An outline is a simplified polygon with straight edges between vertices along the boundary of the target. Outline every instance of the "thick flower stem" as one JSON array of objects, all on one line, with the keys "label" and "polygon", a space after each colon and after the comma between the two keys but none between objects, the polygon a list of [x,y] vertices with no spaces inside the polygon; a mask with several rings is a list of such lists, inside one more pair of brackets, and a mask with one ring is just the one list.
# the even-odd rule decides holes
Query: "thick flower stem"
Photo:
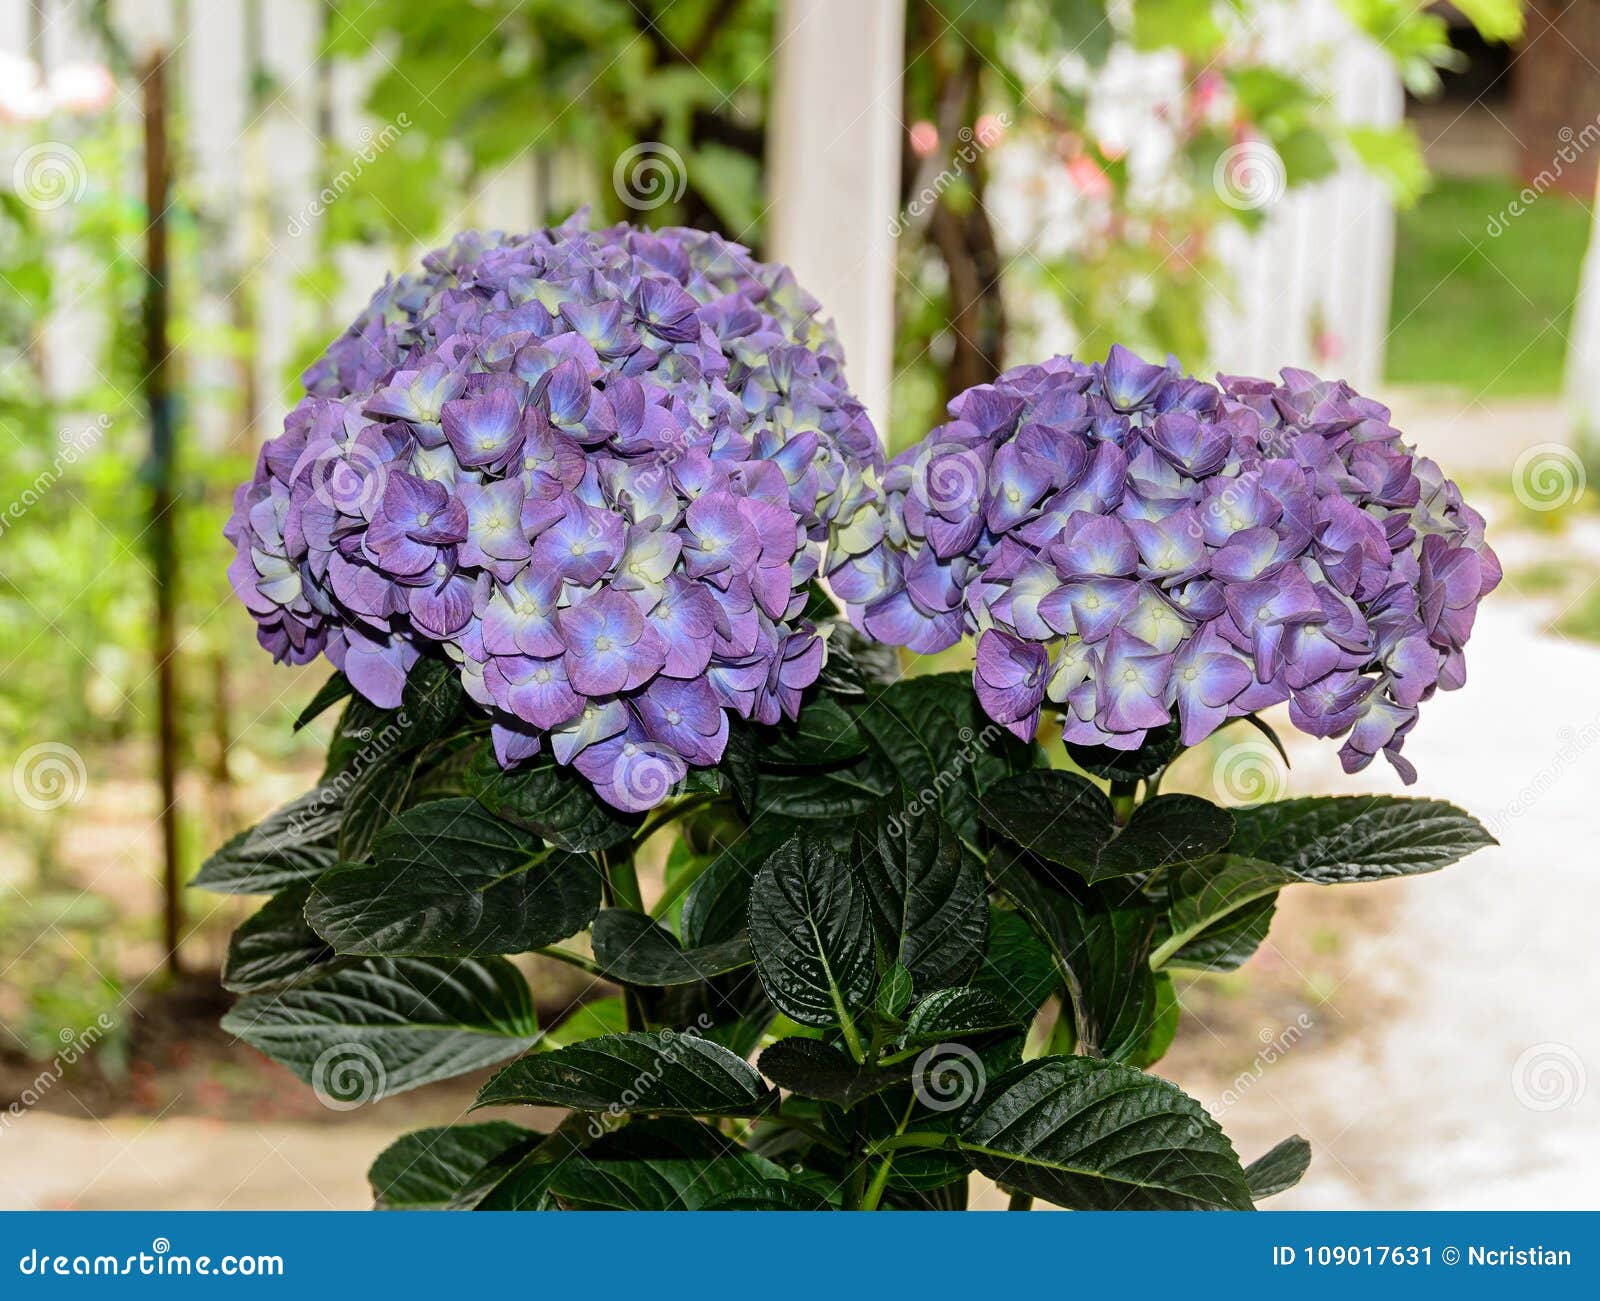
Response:
[{"label": "thick flower stem", "polygon": [[1123,781],[1113,780],[1110,789],[1110,799],[1115,819],[1119,826],[1126,825],[1133,813],[1136,803],[1137,781]]},{"label": "thick flower stem", "polygon": [[1027,1211],[1033,1209],[1033,1197],[1029,1194],[1013,1190],[1010,1197],[1007,1209],[1011,1211]]},{"label": "thick flower stem", "polygon": [[[603,893],[607,906],[644,912],[640,887],[631,849],[617,855],[602,850],[598,855],[602,870]],[[625,1022],[628,1032],[648,1029],[648,1023],[638,991],[631,987],[623,986]]]}]

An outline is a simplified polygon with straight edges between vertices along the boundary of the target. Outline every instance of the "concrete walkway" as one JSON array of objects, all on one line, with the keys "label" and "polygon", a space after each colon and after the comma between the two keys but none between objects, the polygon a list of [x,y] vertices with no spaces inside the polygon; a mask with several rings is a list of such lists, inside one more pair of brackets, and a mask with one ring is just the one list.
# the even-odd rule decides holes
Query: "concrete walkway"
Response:
[{"label": "concrete walkway", "polygon": [[[1600,648],[1546,636],[1529,608],[1490,600],[1468,649],[1469,685],[1426,704],[1406,750],[1421,774],[1413,793],[1449,799],[1478,815],[1502,842],[1441,873],[1359,888],[1383,903],[1381,930],[1353,936],[1362,1003],[1340,1005],[1346,1031],[1326,1050],[1311,1037],[1260,1065],[1226,1105],[1216,1089],[1190,1085],[1204,1103],[1227,1111],[1223,1122],[1243,1154],[1254,1156],[1291,1131],[1311,1139],[1316,1155],[1305,1182],[1273,1203],[1284,1208],[1600,1208],[1600,1022],[1594,1003],[1600,988],[1600,848]],[[1399,782],[1376,766],[1354,780],[1341,775],[1330,748],[1296,747],[1295,791],[1395,791]]]}]

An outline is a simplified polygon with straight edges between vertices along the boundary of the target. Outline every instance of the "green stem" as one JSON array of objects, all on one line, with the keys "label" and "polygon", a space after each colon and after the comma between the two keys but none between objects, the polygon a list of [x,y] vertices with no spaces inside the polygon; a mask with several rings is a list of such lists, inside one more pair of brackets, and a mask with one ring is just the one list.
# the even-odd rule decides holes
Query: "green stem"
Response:
[{"label": "green stem", "polygon": [[776,1122],[808,1137],[821,1146],[840,1155],[846,1154],[847,1149],[824,1130],[810,1121],[784,1112],[780,1109],[774,1118]]},{"label": "green stem", "polygon": [[852,1057],[857,1064],[866,1064],[866,1055],[858,1032],[851,1017],[840,1006],[839,1010],[840,1027],[848,1049]]},{"label": "green stem", "polygon": [[[607,906],[643,912],[643,903],[631,849],[626,853],[615,857],[607,851],[599,851],[597,855],[602,871],[603,895]],[[631,1032],[648,1029],[648,1022],[640,995],[634,987],[623,985],[623,994],[626,1029]]]},{"label": "green stem", "polygon": [[1137,801],[1137,781],[1123,781],[1113,780],[1110,789],[1110,798],[1115,819],[1119,826],[1125,826],[1131,817]]},{"label": "green stem", "polygon": [[[893,1166],[895,1154],[891,1151],[884,1155],[862,1200],[860,1210],[877,1210]],[[903,1134],[916,1106],[917,1100],[914,1095],[904,1110],[896,1130],[897,1137]]]},{"label": "green stem", "polygon": [[539,955],[559,961],[578,968],[592,975],[601,976],[605,974],[592,960],[571,951],[552,945],[535,950]]},{"label": "green stem", "polygon": [[632,852],[614,858],[608,853],[602,852],[601,858],[611,889],[613,906],[638,912],[644,912],[641,891]]},{"label": "green stem", "polygon": [[1010,1196],[1007,1210],[1013,1211],[1027,1211],[1032,1209],[1033,1199],[1032,1195],[1014,1190]]},{"label": "green stem", "polygon": [[950,1146],[952,1135],[946,1132],[930,1131],[911,1131],[871,1142],[866,1146],[869,1152],[879,1154],[898,1150],[904,1148],[922,1148],[941,1149]]},{"label": "green stem", "polygon": [[708,793],[689,797],[665,809],[655,818],[645,823],[633,837],[634,845],[642,844],[662,828],[692,812],[715,801],[716,795]]}]

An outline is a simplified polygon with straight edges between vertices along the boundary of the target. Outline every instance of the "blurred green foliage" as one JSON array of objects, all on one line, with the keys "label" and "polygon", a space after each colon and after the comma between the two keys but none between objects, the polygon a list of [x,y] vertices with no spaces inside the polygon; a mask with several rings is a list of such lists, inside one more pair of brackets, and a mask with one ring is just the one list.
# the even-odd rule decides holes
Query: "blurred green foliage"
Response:
[{"label": "blurred green foliage", "polygon": [[[892,442],[918,438],[952,395],[1027,353],[1033,322],[1018,319],[1018,300],[1054,302],[1083,356],[1102,355],[1112,342],[1202,360],[1206,303],[1227,288],[1212,240],[1219,225],[1260,221],[1260,212],[1230,208],[1212,181],[1220,156],[1240,140],[1264,140],[1280,157],[1289,186],[1318,181],[1350,157],[1386,180],[1402,203],[1414,202],[1427,185],[1419,148],[1411,131],[1341,124],[1324,86],[1279,67],[1251,37],[1261,19],[1285,19],[1285,0],[909,0],[901,118],[908,132],[901,196],[907,205],[935,178],[938,200],[902,222]],[[379,67],[364,106],[376,120],[412,124],[329,214],[331,239],[424,244],[471,220],[473,191],[531,156],[577,162],[587,179],[583,194],[604,218],[636,218],[611,182],[616,161],[637,144],[661,142],[683,159],[681,196],[644,214],[650,223],[713,226],[762,253],[766,142],[778,0],[485,0],[472,6],[440,6],[429,0],[353,0],[335,5],[326,51]],[[1119,50],[1177,55],[1186,85],[1164,113],[1176,148],[1163,185],[1140,184],[1121,151],[1089,129],[1096,78]],[[998,119],[1007,141],[1037,152],[1044,185],[1082,189],[1081,230],[1065,249],[1036,252],[1029,237],[995,229],[987,147],[970,148],[976,125]],[[1427,93],[1454,59],[1443,18],[1410,0],[1337,0],[1349,20],[1387,50],[1410,87]],[[1513,39],[1522,24],[1517,0],[1475,0],[1461,7],[1491,39]]]},{"label": "blurred green foliage", "polygon": [[1454,386],[1472,397],[1555,396],[1561,389],[1574,302],[1592,219],[1582,203],[1552,190],[1513,216],[1509,210],[1522,191],[1513,179],[1491,178],[1441,178],[1417,206],[1399,217],[1386,371],[1392,381]]}]

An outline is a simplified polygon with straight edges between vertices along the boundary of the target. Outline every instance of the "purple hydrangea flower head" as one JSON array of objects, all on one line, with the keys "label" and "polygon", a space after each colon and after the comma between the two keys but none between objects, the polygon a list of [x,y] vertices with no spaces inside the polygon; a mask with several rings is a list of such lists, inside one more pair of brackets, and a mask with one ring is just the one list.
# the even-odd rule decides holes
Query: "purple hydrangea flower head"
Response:
[{"label": "purple hydrangea flower head", "polygon": [[1484,522],[1435,464],[1404,443],[1384,408],[1341,383],[1290,369],[1275,381],[1222,376],[1212,385],[1115,347],[1103,364],[1061,358],[1015,369],[954,399],[946,422],[888,464],[880,520],[856,529],[859,541],[835,581],[856,626],[876,638],[932,654],[976,634],[975,691],[989,715],[1017,733],[1032,736],[1046,699],[1060,712],[1067,742],[1133,750],[1155,729],[1175,725],[1183,745],[1194,745],[1231,719],[1286,702],[1293,725],[1315,736],[1344,738],[1340,760],[1353,772],[1383,753],[1409,783],[1416,774],[1398,752],[1425,699],[1465,681],[1464,649],[1479,601],[1500,582],[1500,565],[1484,539]]},{"label": "purple hydrangea flower head", "polygon": [[[299,664],[325,654],[375,705],[398,706],[410,667],[425,653],[456,662],[468,697],[488,713],[495,754],[506,767],[545,753],[583,773],[607,801],[630,811],[658,805],[691,767],[717,763],[727,742],[730,713],[766,723],[797,712],[801,693],[820,674],[824,638],[804,617],[807,585],[826,568],[863,599],[887,589],[878,503],[883,462],[875,430],[846,385],[837,338],[787,268],[759,263],[720,236],[691,230],[589,229],[583,213],[562,226],[522,235],[468,233],[425,258],[422,271],[391,280],[303,378],[306,392],[237,494],[227,533],[237,552],[229,577],[275,658]],[[1429,564],[1439,627],[1456,627],[1458,580],[1442,562]],[[962,579],[930,573],[918,586],[955,610]],[[1019,482],[1036,482],[1030,460]]]}]

